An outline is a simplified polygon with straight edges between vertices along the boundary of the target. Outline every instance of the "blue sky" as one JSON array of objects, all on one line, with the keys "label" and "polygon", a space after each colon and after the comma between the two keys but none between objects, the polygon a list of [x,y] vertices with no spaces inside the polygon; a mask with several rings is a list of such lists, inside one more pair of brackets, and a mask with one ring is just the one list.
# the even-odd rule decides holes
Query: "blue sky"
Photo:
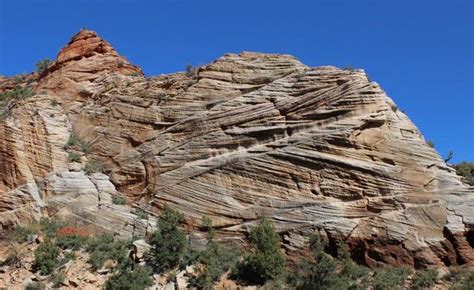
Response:
[{"label": "blue sky", "polygon": [[53,58],[70,37],[83,27],[95,30],[133,63],[140,66],[148,76],[184,70],[186,64],[200,65],[207,63],[228,52],[253,51],[292,54],[309,66],[332,65],[343,67],[350,66],[365,69],[372,80],[376,80],[418,126],[427,139],[432,140],[443,157],[451,149],[454,153],[454,162],[465,160],[474,161],[473,0],[393,0],[280,1],[276,0],[262,1],[200,1],[80,0],[58,1],[32,0],[0,0],[0,75],[11,75],[32,71],[37,60],[47,57]]}]

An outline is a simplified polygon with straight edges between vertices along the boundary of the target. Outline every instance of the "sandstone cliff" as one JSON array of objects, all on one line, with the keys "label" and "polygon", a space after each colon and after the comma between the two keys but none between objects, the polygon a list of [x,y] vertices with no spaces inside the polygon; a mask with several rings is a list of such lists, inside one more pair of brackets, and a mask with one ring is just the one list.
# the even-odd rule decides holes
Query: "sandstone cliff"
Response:
[{"label": "sandstone cliff", "polygon": [[[463,184],[455,173],[425,141],[417,128],[383,91],[377,83],[369,81],[363,70],[342,70],[335,67],[308,67],[289,55],[251,53],[227,54],[207,65],[176,74],[145,77],[139,68],[131,64],[94,32],[83,30],[74,36],[44,73],[30,76],[35,96],[9,103],[0,125],[0,222],[4,228],[46,215],[77,219],[123,235],[138,231],[142,233],[154,226],[154,222],[137,219],[133,209],[139,207],[156,215],[165,203],[185,213],[188,226],[192,229],[203,215],[211,217],[221,240],[240,239],[261,216],[268,217],[282,235],[285,247],[290,251],[300,249],[308,232],[318,232],[333,244],[339,240],[347,240],[356,260],[373,266],[380,263],[418,267],[430,265],[457,265],[474,261],[474,189]],[[113,204],[110,197],[119,194],[126,196],[127,206]],[[92,162],[100,165],[102,173],[91,173],[83,168]],[[1,78],[0,91],[11,89],[11,79]],[[75,138],[90,148],[82,151],[69,141]]]}]

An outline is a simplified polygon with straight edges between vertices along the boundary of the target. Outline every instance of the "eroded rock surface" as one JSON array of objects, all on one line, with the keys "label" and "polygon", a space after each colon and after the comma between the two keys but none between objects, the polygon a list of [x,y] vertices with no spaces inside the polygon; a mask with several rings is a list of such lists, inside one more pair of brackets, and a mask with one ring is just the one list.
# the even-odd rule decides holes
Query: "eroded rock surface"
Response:
[{"label": "eroded rock surface", "polygon": [[[98,207],[97,196],[106,191],[109,195],[118,192],[126,196],[129,205],[157,213],[165,203],[185,213],[188,227],[196,226],[203,215],[211,217],[221,239],[239,239],[263,216],[269,217],[279,231],[288,250],[302,248],[306,234],[318,232],[334,244],[339,240],[347,240],[354,258],[369,265],[384,263],[422,267],[429,265],[455,265],[474,261],[474,189],[462,183],[455,173],[425,141],[417,128],[383,91],[377,83],[369,81],[363,70],[343,70],[333,67],[307,67],[292,56],[246,52],[226,55],[207,65],[182,73],[145,78],[139,69],[127,62],[93,32],[82,31],[60,52],[56,61],[38,79],[35,96],[12,105],[6,118],[0,121],[0,219],[3,224],[31,220],[47,209],[67,212],[94,198],[94,208]],[[68,160],[69,151],[65,146],[72,133],[92,146],[84,159],[101,161],[106,175],[100,175],[101,189],[96,179]],[[107,215],[103,211],[90,209],[87,213],[73,213],[89,222],[98,222],[103,215],[118,225],[127,220],[121,214]]]}]

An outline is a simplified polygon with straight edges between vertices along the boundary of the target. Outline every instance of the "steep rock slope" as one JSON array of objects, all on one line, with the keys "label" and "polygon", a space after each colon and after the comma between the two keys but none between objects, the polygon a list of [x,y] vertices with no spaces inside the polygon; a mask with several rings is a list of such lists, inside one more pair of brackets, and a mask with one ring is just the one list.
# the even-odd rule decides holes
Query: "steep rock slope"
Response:
[{"label": "steep rock slope", "polygon": [[[137,228],[132,213],[123,206],[122,212],[111,210],[106,213],[97,209],[102,202],[99,196],[120,193],[127,197],[129,205],[157,214],[165,203],[185,213],[188,227],[194,227],[205,214],[212,219],[221,239],[240,239],[260,217],[266,216],[275,224],[288,250],[300,249],[308,232],[317,232],[328,239],[331,245],[342,239],[348,242],[356,259],[369,265],[384,263],[415,266],[463,264],[474,261],[474,190],[463,184],[455,173],[424,140],[419,131],[375,82],[369,81],[363,70],[343,70],[333,67],[307,67],[291,56],[253,53],[228,54],[207,65],[181,73],[145,78],[140,69],[130,64],[92,31],[82,30],[59,53],[57,59],[38,79],[33,97],[10,104],[8,116],[0,122],[0,220],[4,226],[12,222],[23,222],[46,213],[50,215],[63,213],[106,228],[112,224],[114,229],[124,234]],[[64,146],[72,134],[91,144],[91,149],[81,162],[70,162]],[[86,159],[103,162],[104,173],[87,174],[82,170]],[[146,231],[150,225],[141,220],[140,228]],[[101,215],[107,215],[108,221],[104,223]],[[86,191],[89,197],[79,194]]]}]

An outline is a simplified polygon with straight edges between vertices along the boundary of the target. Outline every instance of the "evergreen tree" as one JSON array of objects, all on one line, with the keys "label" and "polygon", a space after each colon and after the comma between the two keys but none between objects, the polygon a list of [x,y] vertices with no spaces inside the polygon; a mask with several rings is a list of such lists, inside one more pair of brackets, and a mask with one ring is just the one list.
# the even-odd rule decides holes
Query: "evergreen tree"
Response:
[{"label": "evergreen tree", "polygon": [[271,223],[265,218],[263,218],[258,225],[251,230],[250,235],[250,241],[253,247],[253,252],[246,256],[243,262],[239,266],[239,278],[250,283],[264,284],[265,282],[279,278],[284,273],[285,265],[285,258],[280,248],[280,239]]},{"label": "evergreen tree", "polygon": [[165,206],[159,219],[157,231],[152,236],[150,242],[152,248],[148,256],[147,262],[156,272],[162,272],[176,267],[184,257],[187,247],[187,240],[184,233],[179,226],[184,218],[182,214],[173,210],[167,206]]}]

